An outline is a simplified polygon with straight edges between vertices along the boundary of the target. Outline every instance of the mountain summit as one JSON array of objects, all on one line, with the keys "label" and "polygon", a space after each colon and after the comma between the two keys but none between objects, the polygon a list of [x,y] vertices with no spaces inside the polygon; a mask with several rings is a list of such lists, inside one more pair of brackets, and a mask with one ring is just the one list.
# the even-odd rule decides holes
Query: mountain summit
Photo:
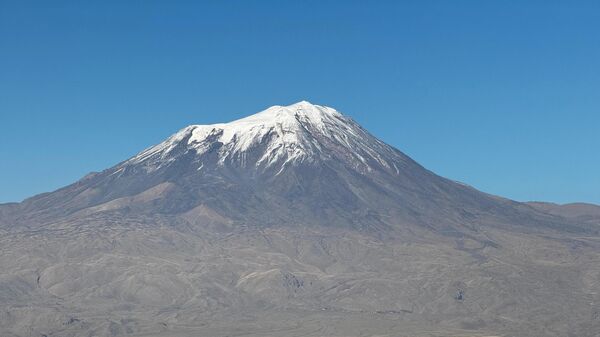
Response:
[{"label": "mountain summit", "polygon": [[8,336],[228,336],[355,336],[392,335],[480,336],[597,336],[600,288],[598,219],[580,206],[571,216],[553,205],[521,203],[482,192],[429,171],[398,150],[377,139],[350,118],[329,107],[300,102],[289,106],[274,106],[256,114],[229,123],[187,126],[164,141],[102,172],[90,174],[66,188],[32,197],[18,204],[0,205],[0,334]]},{"label": "mountain summit", "polygon": [[144,151],[125,163],[124,166],[144,163],[151,170],[158,169],[163,165],[167,165],[177,157],[181,150],[194,151],[199,158],[199,169],[203,168],[208,153],[216,155],[218,165],[233,165],[247,169],[255,168],[264,170],[276,166],[279,172],[289,165],[329,160],[340,160],[365,172],[374,169],[369,166],[370,162],[390,169],[399,170],[391,163],[387,163],[384,156],[387,149],[385,145],[370,135],[351,119],[332,108],[311,104],[305,100],[288,106],[274,106],[251,116],[228,123],[208,125],[191,125],[181,130],[163,142]]}]

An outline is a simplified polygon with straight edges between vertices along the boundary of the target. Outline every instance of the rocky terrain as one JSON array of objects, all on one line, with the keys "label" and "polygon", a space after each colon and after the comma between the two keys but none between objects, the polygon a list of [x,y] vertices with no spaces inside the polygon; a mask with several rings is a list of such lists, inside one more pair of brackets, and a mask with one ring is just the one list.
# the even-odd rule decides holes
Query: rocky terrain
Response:
[{"label": "rocky terrain", "polygon": [[223,124],[188,126],[162,142],[109,169],[88,175],[70,186],[16,203],[0,205],[0,335],[9,337],[134,336],[550,336],[597,336],[600,329],[600,207],[592,205],[558,205],[543,203],[521,203],[477,191],[472,187],[437,176],[394,148],[378,140],[350,118],[331,108],[301,102],[288,106],[275,106],[247,118]]}]

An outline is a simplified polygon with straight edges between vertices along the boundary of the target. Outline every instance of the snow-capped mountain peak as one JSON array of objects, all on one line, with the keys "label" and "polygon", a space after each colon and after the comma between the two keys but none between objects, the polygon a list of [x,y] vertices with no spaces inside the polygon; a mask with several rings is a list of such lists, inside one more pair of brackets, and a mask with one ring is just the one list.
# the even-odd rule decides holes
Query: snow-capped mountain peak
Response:
[{"label": "snow-capped mountain peak", "polygon": [[222,135],[218,138],[222,143],[227,144],[235,140],[240,144],[241,150],[245,150],[252,144],[253,138],[247,136],[254,136],[258,133],[274,131],[282,138],[283,143],[290,143],[298,141],[297,136],[302,127],[310,127],[325,133],[329,127],[345,122],[342,114],[331,108],[323,106],[314,105],[306,101],[302,101],[288,106],[273,106],[263,111],[247,117],[227,123],[223,123],[210,125],[198,125],[192,126],[194,129],[190,142],[201,142],[210,134],[218,130],[222,130]]},{"label": "snow-capped mountain peak", "polygon": [[142,152],[125,163],[125,165],[143,163],[147,170],[155,170],[173,161],[183,153],[194,151],[198,159],[199,169],[205,167],[203,161],[207,154],[217,151],[217,164],[235,163],[242,167],[270,167],[277,163],[283,168],[289,163],[312,162],[330,157],[334,155],[356,168],[362,166],[362,170],[370,170],[369,162],[376,162],[389,169],[392,165],[379,156],[382,151],[390,153],[388,147],[362,129],[359,125],[333,108],[313,104],[305,100],[288,106],[273,106],[253,115],[230,122],[207,125],[190,125],[170,137],[165,141]]}]

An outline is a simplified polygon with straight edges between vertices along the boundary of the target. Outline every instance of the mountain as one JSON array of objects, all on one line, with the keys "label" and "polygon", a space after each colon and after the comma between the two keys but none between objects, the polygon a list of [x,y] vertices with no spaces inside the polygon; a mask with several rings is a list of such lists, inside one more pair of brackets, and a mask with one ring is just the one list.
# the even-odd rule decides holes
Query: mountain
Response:
[{"label": "mountain", "polygon": [[194,216],[196,207],[213,212],[234,222],[261,226],[278,225],[325,225],[367,229],[400,228],[405,224],[420,225],[440,232],[464,234],[464,228],[471,230],[480,224],[510,225],[528,221],[522,230],[532,230],[535,226],[556,226],[577,231],[581,229],[537,213],[526,205],[482,193],[465,185],[442,178],[425,169],[402,153],[375,138],[351,119],[330,108],[301,102],[287,107],[275,106],[257,114],[226,124],[188,126],[161,143],[110,169],[88,176],[74,184],[55,192],[28,199],[19,206],[25,217],[16,219],[18,223],[54,221],[58,218],[121,210],[134,213]]},{"label": "mountain", "polygon": [[104,171],[91,174],[62,189],[29,198],[20,203],[0,206],[0,331],[7,336],[376,336],[479,336],[483,334],[509,336],[593,336],[600,328],[600,305],[597,299],[600,286],[600,260],[599,223],[554,211],[535,203],[521,203],[481,192],[469,186],[440,177],[366,131],[352,119],[331,108],[302,102],[287,106],[274,106],[254,115],[228,123],[187,126],[164,141]]}]

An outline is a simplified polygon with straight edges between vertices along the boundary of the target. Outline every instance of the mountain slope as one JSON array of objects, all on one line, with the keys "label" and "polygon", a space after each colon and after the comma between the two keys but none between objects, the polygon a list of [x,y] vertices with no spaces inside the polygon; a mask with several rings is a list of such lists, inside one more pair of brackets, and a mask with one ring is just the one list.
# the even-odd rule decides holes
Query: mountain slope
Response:
[{"label": "mountain slope", "polygon": [[200,336],[471,336],[492,335],[515,336],[593,336],[600,328],[600,263],[600,243],[597,224],[483,193],[465,185],[435,175],[399,151],[372,136],[357,123],[331,108],[301,102],[288,106],[276,106],[246,118],[223,124],[188,126],[162,142],[109,169],[88,175],[72,185],[0,208],[0,330],[3,336]]}]

